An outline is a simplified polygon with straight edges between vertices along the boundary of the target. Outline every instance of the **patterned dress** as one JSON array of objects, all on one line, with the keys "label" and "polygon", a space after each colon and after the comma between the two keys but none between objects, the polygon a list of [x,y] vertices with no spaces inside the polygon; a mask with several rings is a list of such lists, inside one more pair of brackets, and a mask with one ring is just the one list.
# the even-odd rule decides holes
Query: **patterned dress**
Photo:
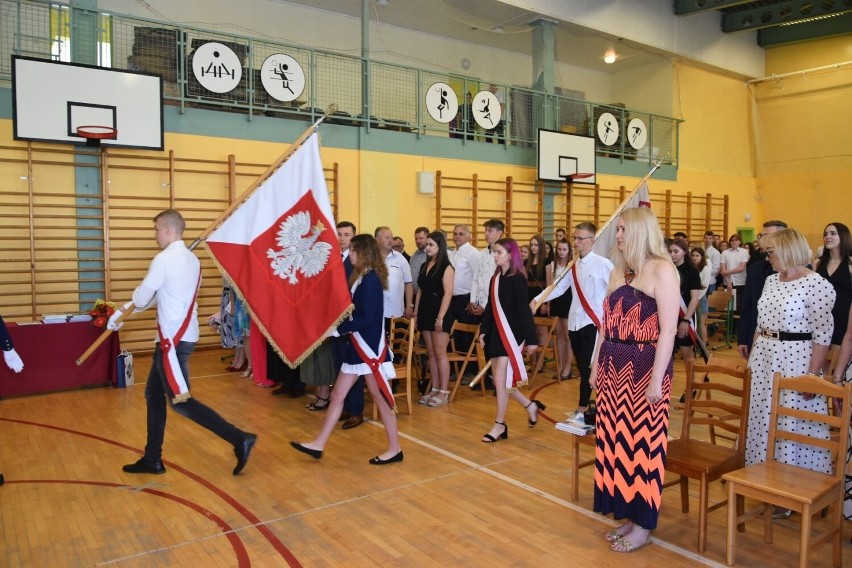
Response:
[{"label": "patterned dress", "polygon": [[628,285],[623,285],[604,300],[603,337],[597,370],[597,396],[594,511],[604,514],[613,513],[615,519],[628,519],[648,531],[656,528],[659,513],[664,474],[673,362],[669,360],[663,381],[661,401],[651,406],[646,397],[646,390],[649,386],[659,332],[657,304],[655,299]]},{"label": "patterned dress", "polygon": [[[832,337],[833,325],[831,311],[836,295],[831,284],[817,273],[811,273],[790,282],[781,282],[778,273],[767,277],[758,305],[757,329],[794,333],[813,333],[813,340],[784,341],[758,336],[750,354],[748,365],[751,370],[751,384],[745,454],[745,465],[759,464],[773,457],[768,452],[769,415],[771,410],[773,373],[780,372],[785,378],[803,375],[808,371],[811,360],[813,343],[828,345]],[[792,442],[779,443],[777,457],[780,462],[826,473],[831,472],[831,457],[828,450]],[[782,391],[781,405],[827,414],[828,408],[826,398],[816,396],[807,401],[800,393]],[[786,417],[782,422],[784,430],[793,430],[808,436],[828,438],[829,433],[824,424]]]}]

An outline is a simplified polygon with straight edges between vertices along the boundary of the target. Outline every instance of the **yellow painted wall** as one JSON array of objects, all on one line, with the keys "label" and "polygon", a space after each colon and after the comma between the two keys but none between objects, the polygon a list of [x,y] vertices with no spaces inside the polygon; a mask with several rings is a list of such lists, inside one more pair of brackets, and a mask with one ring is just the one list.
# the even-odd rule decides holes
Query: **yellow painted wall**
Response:
[{"label": "yellow painted wall", "polygon": [[[767,216],[784,220],[804,233],[814,248],[820,244],[823,227],[834,220],[849,224],[852,207],[852,85],[852,64],[841,67],[763,82],[752,86],[758,189]],[[847,36],[767,49],[767,73],[776,75],[852,61],[852,34]]]}]

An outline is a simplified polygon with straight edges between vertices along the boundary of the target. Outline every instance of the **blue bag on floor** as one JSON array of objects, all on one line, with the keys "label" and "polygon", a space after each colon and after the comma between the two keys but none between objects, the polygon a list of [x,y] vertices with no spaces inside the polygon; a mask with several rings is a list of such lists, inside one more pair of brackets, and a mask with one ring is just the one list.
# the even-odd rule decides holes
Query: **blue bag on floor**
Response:
[{"label": "blue bag on floor", "polygon": [[118,355],[116,360],[117,382],[116,386],[119,388],[124,388],[134,385],[133,355],[126,350],[122,350],[122,352]]}]

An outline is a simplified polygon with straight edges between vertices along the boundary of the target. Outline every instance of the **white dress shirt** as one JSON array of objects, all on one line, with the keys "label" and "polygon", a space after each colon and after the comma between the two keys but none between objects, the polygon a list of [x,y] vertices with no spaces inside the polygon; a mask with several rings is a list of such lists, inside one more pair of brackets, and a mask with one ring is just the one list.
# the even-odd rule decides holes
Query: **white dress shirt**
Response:
[{"label": "white dress shirt", "polygon": [[388,289],[384,291],[384,318],[401,317],[404,312],[405,290],[405,285],[412,282],[411,271],[409,264],[401,253],[392,250],[386,257],[385,261],[388,271]]},{"label": "white dress shirt", "polygon": [[[583,294],[589,305],[600,321],[603,314],[603,302],[605,298],[613,265],[608,259],[591,251],[584,257],[579,258],[571,270],[578,270],[578,277]],[[568,317],[568,326],[570,331],[576,331],[586,326],[594,323],[585,310],[575,291],[570,307]],[[562,295],[574,285],[574,276],[571,272],[562,278],[544,301],[551,301]],[[538,301],[543,293],[536,297]]]},{"label": "white dress shirt", "polygon": [[150,265],[148,272],[139,286],[134,291],[132,299],[137,311],[142,311],[156,304],[157,308],[157,322],[165,336],[172,338],[183,323],[189,311],[192,310],[191,320],[180,341],[197,342],[199,338],[199,326],[197,312],[196,292],[199,285],[200,263],[198,259],[186,246],[181,239],[170,244],[155,256]]},{"label": "white dress shirt", "polygon": [[453,291],[453,296],[470,294],[472,285],[479,260],[479,251],[469,243],[465,243],[456,250],[452,260],[452,262],[455,272]]},{"label": "white dress shirt", "polygon": [[707,258],[708,263],[711,265],[711,280],[715,280],[718,275],[720,267],[721,259],[721,254],[716,248],[711,245],[705,249],[705,253]]},{"label": "white dress shirt", "polygon": [[490,248],[487,247],[478,252],[478,260],[471,285],[470,298],[470,302],[483,308],[487,305],[488,300],[490,280],[496,269],[496,263],[492,256]]},{"label": "white dress shirt", "polygon": [[[743,263],[747,263],[749,259],[749,252],[743,248],[739,248],[736,250],[732,249],[728,249],[721,253],[721,264],[725,265],[727,270],[731,270]],[[734,287],[735,286],[741,286],[745,285],[746,279],[746,270],[728,275]]]}]

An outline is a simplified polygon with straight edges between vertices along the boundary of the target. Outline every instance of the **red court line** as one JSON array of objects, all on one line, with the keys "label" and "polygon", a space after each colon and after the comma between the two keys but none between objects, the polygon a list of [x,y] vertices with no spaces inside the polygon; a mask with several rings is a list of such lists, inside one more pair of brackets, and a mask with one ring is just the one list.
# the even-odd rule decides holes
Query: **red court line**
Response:
[{"label": "red court line", "polygon": [[[165,464],[192,479],[218,496],[230,505],[260,532],[277,552],[287,561],[288,565],[294,568],[301,568],[302,564],[298,560],[280,539],[257,517],[228,494],[205,479],[170,461],[163,460]],[[93,439],[138,453],[144,453],[139,449],[123,443],[96,435],[53,425],[21,420],[5,418],[0,418],[3,421],[35,426],[69,433]]]},{"label": "red court line", "polygon": [[[142,487],[139,491],[172,500],[195,511],[219,525],[232,547],[240,568],[247,568],[251,566],[249,555],[243,543],[231,527],[222,519],[207,509],[185,499],[159,490]],[[32,484],[52,484],[87,485],[119,488],[123,487],[130,488],[135,488],[135,486],[111,482],[76,480],[12,480],[7,483]]]}]

